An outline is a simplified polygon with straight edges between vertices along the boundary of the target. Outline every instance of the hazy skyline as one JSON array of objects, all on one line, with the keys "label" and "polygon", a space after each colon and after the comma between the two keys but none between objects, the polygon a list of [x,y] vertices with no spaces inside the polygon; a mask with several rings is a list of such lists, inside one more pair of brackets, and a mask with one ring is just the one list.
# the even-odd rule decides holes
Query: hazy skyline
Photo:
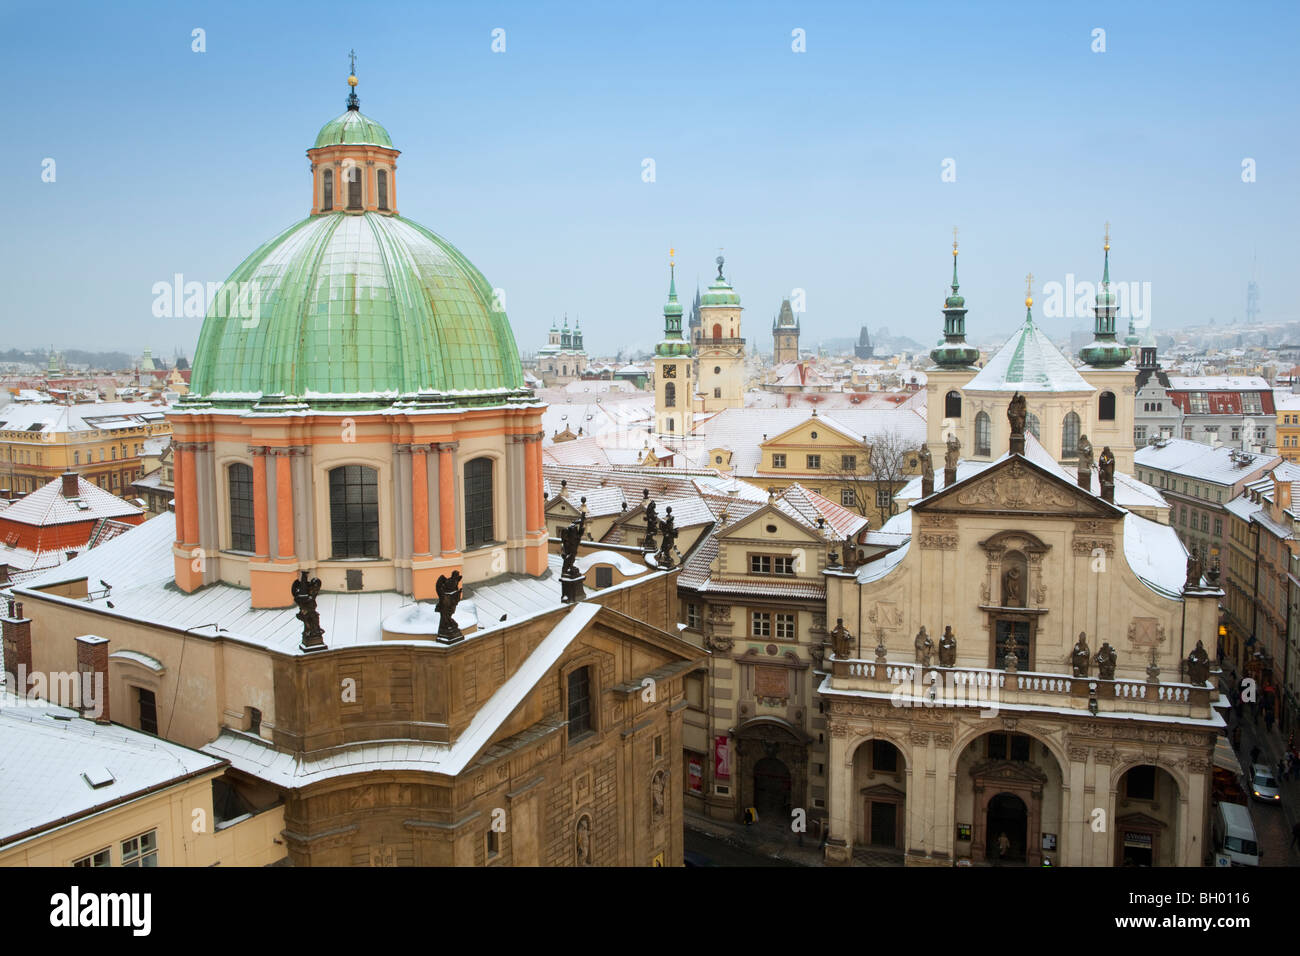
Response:
[{"label": "hazy skyline", "polygon": [[[176,275],[219,283],[260,244],[307,214],[310,182],[305,151],[323,124],[344,111],[348,49],[356,48],[362,111],[385,125],[402,154],[396,179],[399,212],[448,238],[500,289],[522,351],[540,348],[553,318],[581,318],[590,353],[649,346],[661,336],[669,247],[676,247],[681,296],[708,282],[720,247],[744,308],[744,335],[769,350],[771,317],[793,288],[806,290],[803,342],[856,335],[862,323],[929,343],[941,334],[953,224],[961,228],[961,285],[973,341],[1000,341],[1024,316],[1025,273],[1034,273],[1036,301],[1045,283],[1100,279],[1103,223],[1111,221],[1113,280],[1150,284],[1156,330],[1242,317],[1255,252],[1265,320],[1300,319],[1289,285],[1298,250],[1296,5],[1258,5],[1253,12],[1196,4],[1150,10],[1104,3],[1085,13],[1045,6],[938,4],[863,10],[856,5],[392,5],[382,8],[324,2],[314,16],[252,4],[86,8],[54,17],[38,4],[7,7],[11,98],[21,98],[4,163],[18,194],[4,248],[17,288],[5,304],[3,346],[194,352],[201,319],[155,319],[153,286]],[[1088,321],[1050,318],[1034,313],[1054,338]],[[1106,52],[1092,52],[1094,28],[1105,29]],[[1242,160],[1254,160],[1257,181],[1242,182]],[[56,161],[56,181],[41,181],[44,159]],[[202,28],[207,52],[192,52],[193,29]],[[805,31],[806,52],[792,52],[793,30]],[[505,52],[492,52],[495,28],[505,29]],[[942,181],[945,159],[955,160],[956,182]],[[644,159],[655,160],[655,182],[643,182]]]}]

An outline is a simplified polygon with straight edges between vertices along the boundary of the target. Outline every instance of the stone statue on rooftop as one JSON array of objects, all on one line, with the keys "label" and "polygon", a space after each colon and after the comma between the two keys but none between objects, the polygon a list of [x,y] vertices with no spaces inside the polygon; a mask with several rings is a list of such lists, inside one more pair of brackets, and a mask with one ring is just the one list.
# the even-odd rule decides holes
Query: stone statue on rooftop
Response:
[{"label": "stone statue on rooftop", "polygon": [[945,471],[955,471],[959,458],[961,443],[955,434],[950,434],[947,439],[945,455]]},{"label": "stone statue on rooftop", "polygon": [[656,556],[656,562],[663,568],[670,568],[674,567],[673,551],[678,534],[672,513],[672,508],[670,505],[666,510],[666,517],[659,521],[658,529],[661,535],[661,541],[659,550]]},{"label": "stone statue on rooftop", "polygon": [[915,654],[915,662],[925,667],[929,666],[934,645],[932,640],[928,634],[926,629],[923,625],[918,632],[914,642]]},{"label": "stone statue on rooftop", "polygon": [[939,643],[939,665],[943,667],[954,667],[956,662],[957,644],[951,626],[947,624]]},{"label": "stone statue on rooftop", "polygon": [[922,445],[918,454],[920,459],[923,482],[923,486],[927,486],[933,489],[934,475],[933,463],[931,454],[927,445]]},{"label": "stone statue on rooftop", "polygon": [[854,652],[854,638],[850,631],[844,627],[843,618],[838,618],[836,627],[832,630],[831,635],[833,652],[836,657],[843,659],[848,659],[852,657]]},{"label": "stone statue on rooftop", "polygon": [[1073,677],[1088,677],[1090,669],[1090,650],[1087,643],[1086,632],[1081,631],[1071,654]]},{"label": "stone statue on rooftop", "polygon": [[655,500],[648,500],[645,506],[645,513],[646,533],[641,549],[646,552],[655,552],[656,546],[654,536],[658,526],[657,510]]},{"label": "stone statue on rooftop", "polygon": [[302,648],[324,648],[323,633],[315,600],[321,588],[321,579],[310,577],[307,571],[301,571],[298,579],[294,580],[291,585],[291,594],[295,603],[299,609],[295,616],[303,623],[303,635],[301,644]]},{"label": "stone statue on rooftop", "polygon": [[1202,559],[1198,548],[1194,547],[1187,557],[1186,571],[1185,590],[1200,588],[1203,571]]},{"label": "stone statue on rooftop", "polygon": [[1027,417],[1027,405],[1025,397],[1017,391],[1008,405],[1007,415],[1012,435],[1024,435]]},{"label": "stone statue on rooftop", "polygon": [[576,561],[579,545],[584,536],[586,514],[581,510],[577,517],[560,533],[561,543],[562,567],[561,576],[567,578],[577,577]]},{"label": "stone statue on rooftop", "polygon": [[1203,684],[1209,679],[1210,665],[1210,659],[1208,653],[1203,646],[1203,642],[1198,639],[1196,646],[1187,658],[1187,673],[1189,682],[1198,686]]},{"label": "stone statue on rooftop", "polygon": [[439,615],[438,638],[449,643],[462,639],[463,635],[454,618],[455,611],[464,594],[461,586],[462,576],[460,570],[453,570],[451,576],[441,575],[435,585],[437,596],[436,608]]},{"label": "stone statue on rooftop", "polygon": [[1080,435],[1077,448],[1078,458],[1078,471],[1082,474],[1086,472],[1090,472],[1094,462],[1094,456],[1093,447],[1086,435]]},{"label": "stone statue on rooftop", "polygon": [[1098,461],[1099,483],[1101,495],[1104,500],[1113,503],[1114,499],[1114,486],[1115,458],[1108,445],[1104,446]]},{"label": "stone statue on rooftop", "polygon": [[1115,650],[1108,642],[1104,642],[1094,660],[1098,667],[1099,678],[1103,680],[1114,680],[1117,660],[1117,655]]}]

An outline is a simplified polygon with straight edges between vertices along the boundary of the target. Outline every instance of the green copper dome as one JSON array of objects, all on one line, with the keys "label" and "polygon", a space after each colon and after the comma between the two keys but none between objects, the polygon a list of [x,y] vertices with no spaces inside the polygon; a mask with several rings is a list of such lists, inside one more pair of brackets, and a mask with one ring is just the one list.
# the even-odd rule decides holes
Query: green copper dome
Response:
[{"label": "green copper dome", "polygon": [[447,241],[415,223],[394,215],[336,213],[305,218],[259,248],[234,271],[223,288],[243,293],[243,299],[226,307],[222,293],[214,297],[196,346],[188,404],[203,402],[221,406],[247,407],[261,400],[306,402],[319,407],[380,408],[402,399],[459,405],[498,403],[507,399],[527,398],[518,348],[505,312],[495,308],[492,287],[475,267]]},{"label": "green copper dome", "polygon": [[317,148],[342,144],[351,145],[374,145],[389,148],[394,148],[389,135],[382,125],[366,116],[357,109],[348,109],[346,112],[323,126],[317,136],[312,148]]}]

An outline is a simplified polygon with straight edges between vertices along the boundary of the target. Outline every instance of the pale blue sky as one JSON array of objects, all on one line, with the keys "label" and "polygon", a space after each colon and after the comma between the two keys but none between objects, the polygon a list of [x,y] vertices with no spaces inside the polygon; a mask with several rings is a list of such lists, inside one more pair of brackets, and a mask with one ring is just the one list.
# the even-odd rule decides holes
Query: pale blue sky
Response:
[{"label": "pale blue sky", "polygon": [[[940,334],[953,224],[961,226],[961,278],[974,340],[997,341],[1022,318],[1025,272],[1044,282],[1099,278],[1103,222],[1112,221],[1112,278],[1150,283],[1156,329],[1241,316],[1255,248],[1265,318],[1299,319],[1293,286],[1300,219],[1297,37],[1300,5],[713,3],[325,3],[308,6],[260,3],[6,4],[4,13],[9,111],[3,172],[17,187],[2,251],[13,284],[3,306],[3,345],[193,350],[199,320],[153,318],[151,286],[176,274],[220,282],[259,244],[308,211],[308,148],[320,126],[344,110],[348,48],[357,48],[362,111],[385,124],[398,148],[400,212],[451,239],[507,296],[508,311],[522,349],[537,348],[554,316],[581,316],[592,351],[651,345],[661,334],[669,246],[676,246],[683,291],[708,278],[719,246],[745,308],[745,334],[770,349],[770,319],[792,287],[806,289],[805,341],[855,334],[863,322],[931,342]],[[1241,182],[1242,158],[1257,161],[1257,183]],[[205,28],[207,53],[191,52],[192,28]],[[41,182],[43,158],[57,160],[57,182]],[[1106,53],[1091,52],[1093,28],[1106,29]],[[791,52],[793,29],[806,30],[807,53]],[[506,29],[506,52],[493,54],[491,30]],[[956,160],[957,182],[941,182],[941,163]],[[641,181],[643,158],[656,160],[656,182]]]}]

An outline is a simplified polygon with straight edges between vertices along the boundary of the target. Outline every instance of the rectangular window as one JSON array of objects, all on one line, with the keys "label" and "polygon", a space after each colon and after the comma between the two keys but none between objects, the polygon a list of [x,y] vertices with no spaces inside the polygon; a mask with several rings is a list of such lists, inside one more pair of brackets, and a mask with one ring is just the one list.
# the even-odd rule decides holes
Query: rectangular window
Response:
[{"label": "rectangular window", "polygon": [[480,457],[467,462],[465,466],[465,513],[466,547],[472,548],[491,543],[494,539],[493,506],[493,461],[487,457]]},{"label": "rectangular window", "polygon": [[770,613],[764,612],[754,612],[751,621],[751,636],[756,637],[762,637],[766,638],[771,636],[771,617]]},{"label": "rectangular window", "polygon": [[595,586],[601,589],[611,587],[613,583],[613,569],[608,566],[598,566],[595,570]]},{"label": "rectangular window", "polygon": [[330,514],[333,558],[379,558],[379,535],[377,470],[360,465],[348,465],[332,469],[329,474]]},{"label": "rectangular window", "polygon": [[1232,426],[1231,429],[1231,441],[1235,442],[1239,440],[1241,431],[1240,426]]},{"label": "rectangular window", "polygon": [[786,455],[782,453],[774,453],[772,456],[772,467],[775,469],[784,469],[786,466]]},{"label": "rectangular window", "polygon": [[231,550],[255,553],[253,490],[253,475],[251,466],[241,463],[236,463],[231,465],[228,471],[230,506],[231,538]]},{"label": "rectangular window", "polygon": [[850,488],[843,488],[841,491],[841,505],[845,507],[856,507],[856,493],[854,489]]},{"label": "rectangular window", "polygon": [[806,465],[808,470],[819,470],[821,463],[821,456],[818,454],[810,454],[806,456]]},{"label": "rectangular window", "polygon": [[1260,394],[1256,392],[1246,392],[1241,395],[1244,414],[1262,414],[1262,403]]},{"label": "rectangular window", "polygon": [[1140,445],[1145,443],[1147,430],[1145,426],[1135,426],[1134,431],[1134,443]]},{"label": "rectangular window", "polygon": [[856,472],[857,465],[856,462],[856,455],[842,455],[842,463],[841,467],[844,472],[851,473]]},{"label": "rectangular window", "polygon": [[796,616],[793,614],[787,614],[779,613],[775,615],[775,627],[776,625],[775,637],[779,640],[793,641],[796,637]]},{"label": "rectangular window", "polygon": [[158,867],[157,853],[158,849],[157,840],[157,830],[152,830],[121,843],[121,866],[126,867]]},{"label": "rectangular window", "polygon": [[890,506],[892,497],[890,489],[886,488],[878,489],[876,493],[876,504],[877,508],[884,509]]},{"label": "rectangular window", "polygon": [[699,605],[695,603],[686,603],[686,623],[688,627],[698,629],[701,625],[701,618]]},{"label": "rectangular window", "polygon": [[499,855],[499,833],[493,829],[489,829],[486,839],[486,854],[488,859],[491,860]]},{"label": "rectangular window", "polygon": [[1209,414],[1209,402],[1206,392],[1200,392],[1191,392],[1189,396],[1190,408],[1191,414]]},{"label": "rectangular window", "polygon": [[110,848],[103,849],[74,861],[71,866],[78,867],[111,867],[111,857]]},{"label": "rectangular window", "polygon": [[771,556],[767,555],[750,555],[750,573],[755,574],[770,574],[772,571]]},{"label": "rectangular window", "polygon": [[794,575],[795,571],[795,562],[793,556],[774,556],[772,566],[774,574],[787,575]]},{"label": "rectangular window", "polygon": [[571,742],[590,732],[592,728],[591,722],[589,668],[581,667],[568,674],[568,740]]},{"label": "rectangular window", "polygon": [[1216,518],[1214,520],[1214,535],[1217,537],[1221,537],[1223,532],[1222,525],[1222,519]]},{"label": "rectangular window", "polygon": [[153,691],[142,688],[136,688],[140,730],[150,734],[157,735],[157,716],[155,695]]},{"label": "rectangular window", "polygon": [[1183,430],[1183,440],[1192,440],[1192,435],[1193,429],[1189,426],[1185,426]]},{"label": "rectangular window", "polygon": [[872,771],[879,773],[897,773],[897,766],[898,750],[888,741],[877,739],[872,741]]}]

